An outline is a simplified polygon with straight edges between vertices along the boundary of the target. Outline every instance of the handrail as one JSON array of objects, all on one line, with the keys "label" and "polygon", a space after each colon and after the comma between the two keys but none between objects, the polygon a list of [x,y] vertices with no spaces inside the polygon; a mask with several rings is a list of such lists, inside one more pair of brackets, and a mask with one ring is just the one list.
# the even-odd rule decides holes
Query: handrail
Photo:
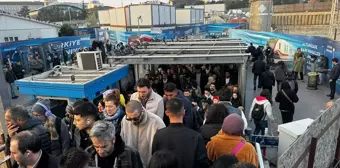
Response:
[{"label": "handrail", "polygon": [[264,168],[264,161],[263,160],[261,148],[259,143],[255,143],[255,147],[257,152],[259,165],[259,168]]}]

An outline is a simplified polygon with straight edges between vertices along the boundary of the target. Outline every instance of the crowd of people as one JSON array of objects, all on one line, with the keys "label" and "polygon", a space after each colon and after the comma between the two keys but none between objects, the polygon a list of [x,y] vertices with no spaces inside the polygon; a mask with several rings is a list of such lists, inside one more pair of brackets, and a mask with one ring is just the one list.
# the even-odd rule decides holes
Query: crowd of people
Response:
[{"label": "crowd of people", "polygon": [[[108,168],[241,168],[259,167],[257,153],[253,145],[248,142],[245,134],[249,121],[255,124],[254,135],[265,135],[269,120],[274,121],[273,110],[273,101],[278,101],[283,123],[293,122],[295,105],[299,100],[297,95],[299,88],[297,81],[298,74],[303,82],[303,69],[305,58],[300,49],[294,54],[294,69],[290,72],[284,62],[278,62],[273,73],[270,69],[274,53],[268,44],[264,52],[262,47],[257,49],[251,45],[248,49],[252,56],[252,66],[254,90],[261,89],[261,94],[255,97],[250,108],[248,117],[244,113],[244,104],[238,83],[237,69],[235,63],[224,66],[218,65],[185,65],[161,66],[154,72],[149,72],[142,78],[137,81],[134,91],[124,95],[117,89],[108,90],[102,94],[102,100],[95,104],[84,98],[67,105],[64,118],[60,118],[52,113],[50,101],[45,99],[39,101],[29,110],[20,105],[13,106],[5,111],[5,117],[8,134],[6,141],[6,151],[14,161],[14,167],[39,168],[85,168],[89,167]],[[331,72],[330,81],[332,91],[330,97],[334,98],[333,86],[340,73],[340,67],[336,58],[333,60],[334,67]],[[13,70],[11,65],[6,74],[6,81],[10,84],[21,77],[21,73]],[[276,84],[277,94],[273,96],[273,89]],[[324,76],[322,76],[320,82],[325,82]],[[39,62],[39,57],[35,56],[36,62]],[[13,99],[17,96],[13,93]]]},{"label": "crowd of people", "polygon": [[150,73],[137,81],[135,93],[125,96],[117,89],[109,90],[103,93],[103,99],[96,105],[86,99],[81,99],[67,106],[65,110],[66,116],[62,119],[52,113],[50,101],[45,99],[38,101],[29,111],[19,104],[5,110],[5,117],[8,133],[6,148],[15,162],[14,167],[75,168],[95,167],[106,168],[174,168],[243,167],[258,167],[257,154],[253,145],[246,141],[245,133],[248,123],[243,111],[243,103],[237,82],[233,75],[233,67],[228,65],[229,69],[225,75],[221,75],[219,66],[213,65],[194,66],[188,65],[184,66],[160,67],[155,74]]}]

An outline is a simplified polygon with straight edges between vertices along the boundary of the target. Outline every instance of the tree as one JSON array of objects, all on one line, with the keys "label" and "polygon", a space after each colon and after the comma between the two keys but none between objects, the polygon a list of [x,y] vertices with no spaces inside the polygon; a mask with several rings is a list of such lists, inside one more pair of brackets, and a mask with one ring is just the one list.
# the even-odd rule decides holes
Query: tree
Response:
[{"label": "tree", "polygon": [[73,28],[69,25],[68,24],[64,24],[64,26],[63,24],[59,31],[59,36],[74,36],[75,34],[75,32]]},{"label": "tree", "polygon": [[28,6],[22,6],[22,7],[18,13],[17,12],[18,15],[23,17],[27,17],[29,14],[30,8],[29,10]]},{"label": "tree", "polygon": [[100,26],[98,24],[98,20],[95,12],[92,12],[88,14],[88,16],[85,21],[86,21],[86,22],[89,28],[90,27],[96,27]]},{"label": "tree", "polygon": [[249,6],[249,2],[248,0],[244,0],[240,1],[242,0],[234,1],[228,0],[224,0],[227,10],[232,9],[248,8]]},{"label": "tree", "polygon": [[201,0],[197,2],[196,1],[195,5],[204,5],[206,3],[202,0]]}]

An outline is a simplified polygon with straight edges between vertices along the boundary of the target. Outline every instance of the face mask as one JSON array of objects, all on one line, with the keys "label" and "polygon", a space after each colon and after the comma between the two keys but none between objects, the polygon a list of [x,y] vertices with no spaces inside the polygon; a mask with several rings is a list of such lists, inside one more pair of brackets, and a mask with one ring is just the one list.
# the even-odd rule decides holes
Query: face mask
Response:
[{"label": "face mask", "polygon": [[237,99],[237,96],[233,96],[234,99]]}]

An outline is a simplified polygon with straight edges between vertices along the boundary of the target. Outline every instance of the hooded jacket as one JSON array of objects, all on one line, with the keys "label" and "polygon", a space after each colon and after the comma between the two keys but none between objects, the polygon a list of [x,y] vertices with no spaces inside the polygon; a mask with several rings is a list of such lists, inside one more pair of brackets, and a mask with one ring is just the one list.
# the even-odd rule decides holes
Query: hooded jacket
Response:
[{"label": "hooded jacket", "polygon": [[[280,103],[279,108],[282,111],[290,112],[294,112],[295,108],[294,102],[295,103],[296,103],[300,100],[299,99],[297,95],[294,91],[291,90],[290,86],[287,82],[283,82],[285,83],[282,83],[282,90],[276,94],[275,101],[279,103]],[[290,99],[293,103],[291,103],[288,99],[283,93],[283,90]]]},{"label": "hooded jacket", "polygon": [[[125,144],[119,135],[115,138],[114,151],[110,156],[107,156],[111,158],[105,158],[114,160],[114,164],[111,168],[143,168],[143,164],[142,164],[140,156],[138,152],[130,147],[125,145]],[[96,168],[102,164],[98,161],[100,160],[96,150],[92,144],[91,146],[86,149],[86,152],[88,152],[91,158],[89,165]]]},{"label": "hooded jacket", "polygon": [[[22,127],[18,130],[18,132],[25,131],[32,131],[36,133],[39,137],[41,140],[41,146],[43,151],[47,153],[51,154],[51,145],[50,134],[48,130],[44,127],[42,122],[38,119],[34,117],[29,117]],[[9,152],[10,142],[10,138],[11,137],[7,136],[6,147],[8,150]]]},{"label": "hooded jacket", "polygon": [[121,123],[121,134],[120,134],[123,140],[126,144],[139,152],[144,166],[145,167],[147,166],[152,156],[152,145],[154,136],[158,130],[165,127],[165,125],[161,118],[160,118],[156,115],[150,112],[146,111],[144,111],[143,118],[139,125],[135,125],[131,122],[126,120],[126,116],[125,115]]},{"label": "hooded jacket", "polygon": [[[152,90],[150,95],[148,99],[145,107],[147,111],[157,115],[158,116],[162,119],[163,119],[164,113],[164,105],[163,98],[155,92]],[[130,100],[135,100],[140,101],[138,93],[137,92],[132,94]]]},{"label": "hooded jacket", "polygon": [[253,101],[250,109],[249,116],[249,120],[252,120],[252,112],[255,105],[256,104],[260,105],[264,105],[264,108],[266,116],[264,120],[268,120],[269,119],[273,121],[274,119],[272,111],[272,107],[270,102],[265,97],[261,96],[257,96]]},{"label": "hooded jacket", "polygon": [[282,81],[286,80],[286,75],[287,69],[281,65],[276,67],[274,72],[276,80],[278,81]]},{"label": "hooded jacket", "polygon": [[229,135],[223,132],[224,131],[219,131],[219,133],[213,137],[212,137],[210,142],[206,145],[209,160],[214,162],[215,161],[220,157],[227,154],[232,154],[233,151],[238,144],[242,141],[246,142],[245,143],[244,145],[235,156],[236,156],[239,162],[247,162],[252,164],[256,166],[257,167],[258,166],[258,162],[257,155],[256,151],[252,144],[248,143],[243,137],[239,136],[235,136]]}]

